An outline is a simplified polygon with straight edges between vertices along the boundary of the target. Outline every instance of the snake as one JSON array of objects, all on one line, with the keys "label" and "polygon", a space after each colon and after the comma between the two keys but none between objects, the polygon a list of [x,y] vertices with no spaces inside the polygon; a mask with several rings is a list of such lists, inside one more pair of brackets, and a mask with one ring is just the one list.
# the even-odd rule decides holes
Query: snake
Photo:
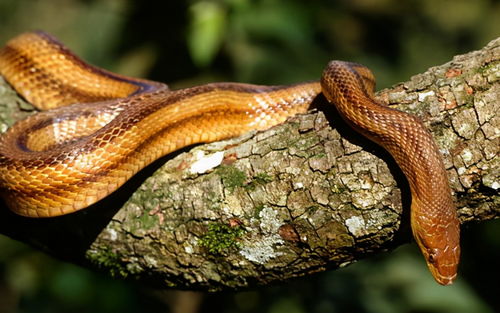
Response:
[{"label": "snake", "polygon": [[411,194],[410,216],[412,232],[432,275],[439,284],[448,285],[456,279],[460,252],[459,235],[460,227],[443,160],[431,134],[417,117],[382,104],[374,95],[375,78],[370,69],[357,63],[338,61],[329,62],[318,81],[303,82],[290,85],[270,86],[230,82],[211,83],[171,91],[167,84],[116,74],[86,63],[51,35],[38,31],[24,33],[8,41],[0,51],[0,73],[17,92],[41,111],[16,123],[0,136],[0,193],[9,209],[22,216],[38,218],[59,216],[86,208],[112,193],[144,167],[161,157],[191,144],[211,142],[238,136],[253,130],[264,130],[284,122],[291,116],[307,112],[315,98],[322,94],[341,116],[354,130],[381,146],[391,154],[408,181]]}]

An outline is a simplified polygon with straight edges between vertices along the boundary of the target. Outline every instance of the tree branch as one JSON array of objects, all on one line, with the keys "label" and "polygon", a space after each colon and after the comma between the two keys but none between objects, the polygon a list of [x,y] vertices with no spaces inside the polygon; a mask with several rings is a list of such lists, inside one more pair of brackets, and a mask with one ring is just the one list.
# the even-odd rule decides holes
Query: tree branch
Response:
[{"label": "tree branch", "polygon": [[[394,247],[410,240],[408,208],[410,203],[409,189],[402,174],[387,153],[354,133],[319,96],[316,102],[319,111],[295,117],[286,123],[264,132],[249,134],[240,138],[196,147],[181,153],[158,162],[144,171],[111,196],[86,210],[62,217],[38,220],[15,216],[6,209],[0,210],[0,229],[4,234],[31,244],[61,258],[108,271],[115,276],[130,277],[168,287],[215,290],[265,284],[341,266]],[[378,93],[381,101],[419,116],[433,133],[444,156],[462,223],[500,217],[498,192],[499,184],[500,66],[500,37],[481,50],[456,57],[450,62],[413,77],[408,81]],[[0,124],[3,131],[16,120],[32,113],[33,109],[0,80]]]}]

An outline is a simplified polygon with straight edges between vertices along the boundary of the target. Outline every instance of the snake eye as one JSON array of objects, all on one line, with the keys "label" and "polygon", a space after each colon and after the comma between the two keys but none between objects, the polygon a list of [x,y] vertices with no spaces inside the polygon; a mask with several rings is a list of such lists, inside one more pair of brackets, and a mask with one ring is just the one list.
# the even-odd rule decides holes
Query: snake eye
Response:
[{"label": "snake eye", "polygon": [[438,251],[435,249],[430,249],[429,252],[428,258],[428,262],[432,264],[435,264],[437,260]]},{"label": "snake eye", "polygon": [[428,259],[428,261],[433,264],[434,264],[435,260],[435,258],[433,254],[429,254]]}]

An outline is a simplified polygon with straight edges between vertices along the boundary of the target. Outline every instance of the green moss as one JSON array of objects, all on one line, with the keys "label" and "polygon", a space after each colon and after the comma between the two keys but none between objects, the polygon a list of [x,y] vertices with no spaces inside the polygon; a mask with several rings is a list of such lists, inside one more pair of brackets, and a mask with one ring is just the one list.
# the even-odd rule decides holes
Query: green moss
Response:
[{"label": "green moss", "polygon": [[335,184],[331,187],[331,192],[337,194],[341,194],[346,192],[349,190],[346,187]]},{"label": "green moss", "polygon": [[245,189],[250,190],[254,190],[256,186],[260,185],[264,185],[274,180],[274,178],[273,176],[263,172],[261,173],[259,173],[254,176],[251,182],[246,185],[245,184]]},{"label": "green moss", "polygon": [[310,156],[311,148],[318,144],[320,140],[319,141],[319,137],[316,134],[312,133],[312,134],[307,136],[303,136],[300,140],[296,141],[293,145],[293,147],[297,148],[303,154],[306,156]]},{"label": "green moss", "polygon": [[209,204],[208,208],[211,210],[215,211],[219,211],[220,210],[222,205],[222,201],[217,193],[213,191],[209,191],[206,196],[207,203]]},{"label": "green moss", "polygon": [[464,107],[467,108],[472,108],[474,105],[474,99],[475,99],[474,95],[470,94],[466,94],[463,99],[464,103]]},{"label": "green moss", "polygon": [[222,179],[224,185],[228,190],[233,191],[238,187],[242,187],[248,190],[253,190],[256,186],[265,184],[270,182],[274,180],[273,176],[263,172],[255,175],[250,181],[246,174],[242,171],[233,166],[222,166],[217,169],[217,173]]},{"label": "green moss", "polygon": [[274,177],[273,176],[268,174],[269,173],[261,172],[263,173],[259,173],[254,176],[254,181],[258,183],[259,184],[265,184],[273,181],[274,179]]},{"label": "green moss", "polygon": [[147,230],[152,228],[158,225],[158,218],[157,216],[153,214],[154,215],[149,214],[149,212],[144,212],[138,219],[139,225],[137,225],[139,229]]},{"label": "green moss", "polygon": [[314,214],[314,213],[320,209],[320,207],[318,206],[313,205],[315,206],[311,206],[306,209],[306,212],[310,215]]},{"label": "green moss", "polygon": [[319,158],[326,158],[327,156],[327,154],[323,152],[321,152],[316,154],[312,157]]},{"label": "green moss", "polygon": [[264,208],[265,207],[264,204],[261,204],[256,206],[255,205],[253,217],[255,218],[259,218],[260,214],[260,213]]},{"label": "green moss", "polygon": [[477,68],[477,72],[482,75],[487,74],[494,69],[495,69],[498,63],[499,62],[493,62],[489,63],[487,65],[481,66]]},{"label": "green moss", "polygon": [[216,255],[221,255],[231,249],[239,247],[238,239],[244,234],[244,230],[241,226],[231,227],[227,225],[219,223],[213,223],[208,226],[208,230],[206,234],[199,239],[199,245],[207,249],[209,253]]},{"label": "green moss", "polygon": [[126,278],[130,273],[126,266],[123,264],[120,256],[109,248],[105,247],[96,252],[87,251],[86,256],[87,259],[98,268],[107,271],[112,277],[117,278]]},{"label": "green moss", "polygon": [[242,171],[233,166],[220,166],[216,172],[222,179],[224,186],[231,191],[238,187],[243,187],[247,178],[246,174]]}]

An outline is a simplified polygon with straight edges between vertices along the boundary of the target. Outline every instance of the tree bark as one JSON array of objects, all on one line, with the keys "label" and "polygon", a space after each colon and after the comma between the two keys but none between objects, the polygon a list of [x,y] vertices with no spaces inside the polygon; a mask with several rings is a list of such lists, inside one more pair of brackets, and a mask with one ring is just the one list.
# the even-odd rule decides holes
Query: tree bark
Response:
[{"label": "tree bark", "polygon": [[[236,139],[200,146],[166,157],[143,171],[114,194],[88,209],[66,216],[47,219],[32,219],[16,216],[4,208],[0,211],[0,229],[2,233],[35,246],[61,258],[106,271],[115,276],[133,278],[160,286],[187,289],[216,290],[260,285],[348,265],[357,260],[391,249],[410,240],[409,219],[410,192],[404,177],[388,153],[352,131],[320,95],[316,102],[317,110],[294,118],[265,132],[251,133]],[[461,222],[480,221],[500,217],[498,190],[500,186],[499,174],[500,118],[500,37],[481,50],[454,57],[451,61],[378,93],[381,102],[420,117],[432,132],[444,157]],[[3,132],[16,120],[33,113],[32,107],[26,103],[0,78],[0,128]]]}]

